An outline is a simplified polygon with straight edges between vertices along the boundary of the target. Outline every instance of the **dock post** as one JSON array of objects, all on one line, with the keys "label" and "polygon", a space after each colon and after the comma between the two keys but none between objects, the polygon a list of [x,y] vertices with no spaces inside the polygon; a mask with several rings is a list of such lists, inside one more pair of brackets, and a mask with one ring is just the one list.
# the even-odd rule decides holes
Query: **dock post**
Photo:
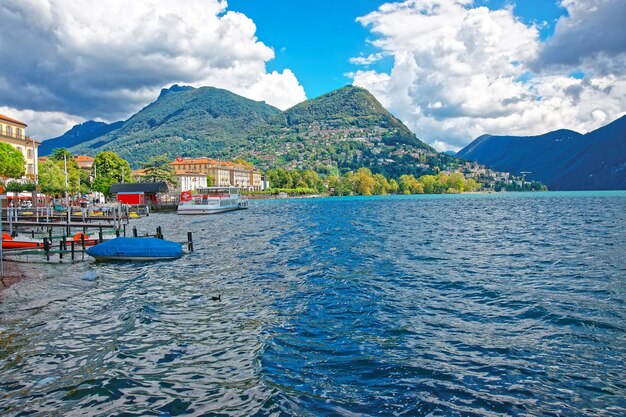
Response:
[{"label": "dock post", "polygon": [[44,237],[43,239],[44,251],[46,255],[47,261],[50,261],[50,257],[49,253],[50,247],[50,242],[47,237]]},{"label": "dock post", "polygon": [[133,235],[133,237],[136,237],[134,238],[138,237],[138,232],[136,227],[134,226],[132,231]]},{"label": "dock post", "polygon": [[155,236],[159,239],[163,239],[162,231],[161,226],[158,226],[157,229],[157,236]]},{"label": "dock post", "polygon": [[123,228],[123,236],[126,237],[126,227],[127,223],[124,223]]},{"label": "dock post", "polygon": [[65,247],[66,241],[66,237],[64,236],[63,235],[62,239],[59,244],[59,259],[62,260],[63,258],[63,252]]},{"label": "dock post", "polygon": [[71,245],[71,260],[74,261],[75,257],[75,243],[73,239],[72,238]]},{"label": "dock post", "polygon": [[100,227],[99,236],[99,243],[102,243],[103,241],[103,237],[102,230]]},{"label": "dock post", "polygon": [[81,234],[81,245],[82,251],[85,251],[85,234],[83,234],[85,233]]},{"label": "dock post", "polygon": [[188,250],[191,252],[195,251],[194,250],[193,243],[192,232],[188,232],[187,234],[188,242]]}]

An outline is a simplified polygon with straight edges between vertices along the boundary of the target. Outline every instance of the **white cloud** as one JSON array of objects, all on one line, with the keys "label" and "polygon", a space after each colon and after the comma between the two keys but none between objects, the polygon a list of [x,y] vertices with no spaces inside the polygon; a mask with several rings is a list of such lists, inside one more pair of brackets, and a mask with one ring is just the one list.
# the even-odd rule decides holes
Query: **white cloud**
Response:
[{"label": "white cloud", "polygon": [[[394,57],[394,66],[388,74],[374,71],[357,71],[350,74],[354,84],[367,88],[422,139],[441,149],[459,149],[481,134],[537,134],[560,128],[569,128],[584,131],[592,130],[622,115],[626,106],[626,75],[623,68],[620,73],[587,74],[583,81],[569,76],[573,69],[532,73],[531,69],[546,46],[539,41],[538,27],[526,25],[516,18],[512,7],[496,10],[472,6],[472,0],[409,0],[401,3],[389,3],[357,20],[377,36],[373,43],[382,53]],[[608,3],[612,0],[584,0]],[[564,0],[564,5],[574,4],[571,0]]]},{"label": "white cloud", "polygon": [[594,72],[611,73],[617,71],[623,71],[626,64],[626,6],[623,0],[561,0],[561,6],[567,9],[567,16],[562,17],[557,23],[553,37],[547,42],[540,55],[538,61],[538,66],[553,65],[576,66],[581,65],[588,68],[593,68]]},{"label": "white cloud", "polygon": [[81,118],[103,118],[111,121],[126,117],[157,97],[161,88],[176,83],[197,86],[209,85],[227,89],[284,108],[305,100],[304,90],[290,70],[267,73],[266,62],[274,58],[274,51],[256,38],[256,27],[253,21],[241,13],[226,10],[227,1],[211,0],[188,0],[181,2],[166,0],[145,0],[138,2],[119,0],[86,0],[78,1],[56,0],[5,0],[0,5],[0,56],[4,57],[0,71],[0,105],[18,109],[31,109],[38,112],[58,112]]},{"label": "white cloud", "polygon": [[349,59],[349,62],[355,65],[360,65],[367,66],[372,64],[373,63],[378,61],[383,58],[383,54],[379,53],[374,53],[376,54],[371,54],[366,57],[362,56],[357,57],[353,57]]},{"label": "white cloud", "polygon": [[0,109],[0,113],[21,121],[28,124],[25,134],[39,141],[50,138],[60,136],[75,125],[86,121],[83,118],[66,114],[61,112],[41,112],[30,110],[20,110],[3,106]]}]

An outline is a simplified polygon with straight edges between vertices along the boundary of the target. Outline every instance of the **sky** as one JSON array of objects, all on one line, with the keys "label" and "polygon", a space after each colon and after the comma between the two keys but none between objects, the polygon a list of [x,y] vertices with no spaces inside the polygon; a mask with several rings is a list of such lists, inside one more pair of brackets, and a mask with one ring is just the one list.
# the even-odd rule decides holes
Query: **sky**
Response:
[{"label": "sky", "polygon": [[26,133],[40,140],[57,136],[85,120],[115,121],[125,119],[156,99],[161,88],[176,84],[223,87],[251,99],[262,100],[283,109],[351,83],[365,88],[424,141],[441,150],[458,150],[482,134],[536,135],[565,127],[585,133],[611,122],[626,113],[626,2],[619,0],[408,0],[395,2],[376,0],[188,0],[179,3],[168,0],[107,0],[0,0],[0,57],[0,112],[30,124]]}]

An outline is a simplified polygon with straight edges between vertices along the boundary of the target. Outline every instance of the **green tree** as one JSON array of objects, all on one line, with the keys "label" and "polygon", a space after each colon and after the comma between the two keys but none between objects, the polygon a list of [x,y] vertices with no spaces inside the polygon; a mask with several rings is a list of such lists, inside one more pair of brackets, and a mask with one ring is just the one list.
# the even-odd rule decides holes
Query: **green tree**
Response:
[{"label": "green tree", "polygon": [[[60,169],[62,185],[61,185],[60,189],[50,190],[50,192],[55,192],[59,193],[65,191],[65,170],[67,167],[68,179],[68,190],[70,193],[83,192],[88,191],[81,180],[86,180],[87,174],[81,170],[78,164],[71,153],[66,148],[57,148],[46,162],[50,161]],[[58,170],[54,170],[52,175],[54,176],[58,175]],[[39,169],[39,174],[41,175],[42,166]],[[52,183],[57,184],[57,178]],[[47,165],[44,169],[51,169]]]},{"label": "green tree", "polygon": [[368,168],[361,168],[357,170],[355,177],[355,188],[353,189],[356,194],[367,196],[372,195],[373,190],[375,182],[373,176],[371,172]]},{"label": "green tree", "polygon": [[109,151],[105,151],[98,154],[95,158],[94,162],[96,177],[93,182],[93,188],[96,190],[105,194],[109,194],[111,185],[116,183],[127,182],[132,182],[131,171],[130,164],[116,153]]},{"label": "green tree", "polygon": [[25,172],[25,161],[22,153],[12,146],[4,142],[0,142],[0,177],[18,178],[23,176]]},{"label": "green tree", "polygon": [[394,179],[390,179],[389,182],[389,192],[393,194],[397,194],[399,191],[399,186],[396,180]]},{"label": "green tree", "polygon": [[446,181],[448,188],[452,188],[456,192],[463,192],[465,188],[465,178],[463,174],[458,172],[453,172],[448,176]]},{"label": "green tree", "polygon": [[167,155],[159,155],[151,158],[147,161],[141,164],[141,165],[145,172],[144,179],[148,182],[165,182],[169,185],[174,186],[178,184],[174,167],[171,164]]},{"label": "green tree", "polygon": [[429,194],[437,193],[436,192],[437,179],[435,176],[431,175],[424,175],[420,177],[419,177],[418,181],[422,184],[424,193]]},{"label": "green tree", "polygon": [[38,176],[38,185],[41,191],[47,194],[52,194],[63,193],[65,190],[65,179],[64,170],[58,165],[58,161],[49,159],[39,165]]},{"label": "green tree", "polygon": [[373,177],[374,181],[373,190],[372,189],[373,194],[378,195],[384,195],[388,193],[390,189],[390,187],[389,183],[385,177],[381,174],[375,174]]}]

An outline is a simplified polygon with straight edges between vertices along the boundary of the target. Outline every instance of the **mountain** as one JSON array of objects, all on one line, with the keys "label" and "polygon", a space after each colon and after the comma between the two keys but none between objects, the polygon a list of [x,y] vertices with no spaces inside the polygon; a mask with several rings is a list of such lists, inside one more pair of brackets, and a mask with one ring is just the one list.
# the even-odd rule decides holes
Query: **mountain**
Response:
[{"label": "mountain", "polygon": [[626,115],[608,125],[584,135],[570,130],[559,130],[542,135],[529,137],[483,135],[461,150],[457,155],[467,160],[476,161],[498,171],[507,171],[516,175],[526,172],[526,178],[539,181],[545,184],[552,190],[575,190],[626,189]]},{"label": "mountain", "polygon": [[376,128],[385,130],[384,140],[389,143],[405,143],[427,149],[432,149],[419,140],[405,125],[386,110],[368,90],[354,86],[347,86],[296,105],[284,112],[289,126],[301,126],[318,125],[322,127],[336,129],[371,129]]},{"label": "mountain", "polygon": [[190,157],[204,156],[226,159],[247,159],[261,169],[280,167],[285,168],[312,169],[322,173],[336,173],[367,167],[373,171],[396,177],[403,174],[421,175],[434,172],[435,167],[442,169],[448,164],[459,162],[457,158],[439,153],[421,141],[399,120],[391,114],[364,88],[347,86],[297,105],[283,112],[265,103],[247,99],[225,90],[209,87],[196,88],[175,85],[162,91],[157,100],[142,109],[115,129],[70,147],[71,153],[93,155],[106,150],[117,152],[134,166],[154,155],[166,154],[173,159],[177,156]]},{"label": "mountain", "polygon": [[242,142],[254,131],[282,117],[281,111],[263,102],[254,101],[237,95],[226,90],[209,87],[196,88],[176,85],[162,90],[157,100],[144,108],[127,120],[117,129],[106,134],[84,142],[70,149],[75,154],[83,153],[92,155],[105,150],[113,151],[134,164],[156,155],[167,154],[173,158],[178,155],[191,156],[210,155],[225,147]]},{"label": "mountain", "polygon": [[43,141],[39,147],[38,152],[40,156],[46,156],[52,153],[55,148],[70,148],[79,144],[104,135],[120,127],[124,123],[121,121],[109,124],[101,122],[89,121],[75,126],[61,136]]}]

